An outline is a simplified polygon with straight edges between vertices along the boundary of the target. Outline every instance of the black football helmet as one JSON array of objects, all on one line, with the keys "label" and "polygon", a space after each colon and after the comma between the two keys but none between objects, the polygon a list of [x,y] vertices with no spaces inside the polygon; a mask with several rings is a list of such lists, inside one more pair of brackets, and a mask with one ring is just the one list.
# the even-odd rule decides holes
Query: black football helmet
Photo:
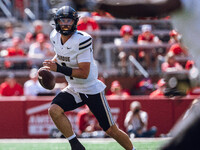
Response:
[{"label": "black football helmet", "polygon": [[[77,12],[71,7],[69,6],[64,6],[60,8],[59,8],[55,14],[54,19],[56,27],[57,32],[62,33],[60,34],[67,36],[65,35],[69,35],[73,33],[77,30],[77,23],[79,19]],[[70,30],[63,30],[60,24],[59,25],[59,20],[63,20],[61,19],[71,19],[75,22],[71,25],[69,26],[72,27],[68,29]]]}]

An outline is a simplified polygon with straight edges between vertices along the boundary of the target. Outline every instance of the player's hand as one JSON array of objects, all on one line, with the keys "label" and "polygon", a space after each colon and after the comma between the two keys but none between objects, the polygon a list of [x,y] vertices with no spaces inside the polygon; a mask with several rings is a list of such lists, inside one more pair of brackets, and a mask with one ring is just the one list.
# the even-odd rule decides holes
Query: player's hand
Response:
[{"label": "player's hand", "polygon": [[43,63],[44,68],[50,71],[52,71],[56,72],[57,70],[57,65],[54,61],[50,60],[45,60]]}]

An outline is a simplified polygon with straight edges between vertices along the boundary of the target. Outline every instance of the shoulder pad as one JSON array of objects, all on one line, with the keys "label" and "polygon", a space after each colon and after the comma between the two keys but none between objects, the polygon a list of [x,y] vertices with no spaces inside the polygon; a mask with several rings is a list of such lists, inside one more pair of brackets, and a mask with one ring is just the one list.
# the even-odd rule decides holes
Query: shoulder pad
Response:
[{"label": "shoulder pad", "polygon": [[55,36],[57,32],[55,29],[50,33],[50,38],[56,37]]},{"label": "shoulder pad", "polygon": [[83,36],[83,33],[79,32],[76,33]]},{"label": "shoulder pad", "polygon": [[54,29],[50,34],[50,39],[51,41],[55,40],[55,37],[57,33],[58,32]]},{"label": "shoulder pad", "polygon": [[81,32],[79,33],[84,35],[82,35],[81,39],[80,37],[79,46],[79,50],[82,50],[86,48],[90,48],[88,47],[92,45],[92,37],[88,34],[84,34]]}]

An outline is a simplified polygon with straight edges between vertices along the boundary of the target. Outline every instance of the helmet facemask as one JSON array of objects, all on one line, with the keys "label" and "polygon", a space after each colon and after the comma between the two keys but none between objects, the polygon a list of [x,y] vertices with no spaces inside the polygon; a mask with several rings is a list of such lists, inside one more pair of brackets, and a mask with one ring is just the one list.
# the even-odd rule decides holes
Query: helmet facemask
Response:
[{"label": "helmet facemask", "polygon": [[68,6],[64,6],[60,8],[56,13],[54,19],[56,26],[56,30],[60,33],[65,36],[72,34],[77,30],[77,23],[79,19],[75,10],[72,8]]},{"label": "helmet facemask", "polygon": [[70,18],[59,18],[55,20],[56,24],[56,30],[63,35],[64,35],[66,36],[71,34],[77,29],[76,25],[77,23],[78,22]]},{"label": "helmet facemask", "polygon": [[70,18],[59,18],[57,21],[60,29],[62,33],[60,34],[66,35],[70,34],[74,24],[74,20]]}]

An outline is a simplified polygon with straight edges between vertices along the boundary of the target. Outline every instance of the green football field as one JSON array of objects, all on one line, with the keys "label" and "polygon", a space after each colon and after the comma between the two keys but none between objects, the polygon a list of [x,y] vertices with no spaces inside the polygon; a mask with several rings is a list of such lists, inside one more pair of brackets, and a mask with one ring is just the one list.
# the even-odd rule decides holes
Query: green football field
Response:
[{"label": "green football field", "polygon": [[[0,140],[0,150],[71,150],[68,142],[64,139],[17,139],[2,139],[4,140]],[[81,139],[81,141],[87,150],[123,150],[123,148],[117,143],[113,140],[108,138],[104,139]],[[134,139],[132,140],[135,148],[138,150],[159,150],[159,147],[163,145],[168,139],[158,138],[154,138],[156,139]]]}]

